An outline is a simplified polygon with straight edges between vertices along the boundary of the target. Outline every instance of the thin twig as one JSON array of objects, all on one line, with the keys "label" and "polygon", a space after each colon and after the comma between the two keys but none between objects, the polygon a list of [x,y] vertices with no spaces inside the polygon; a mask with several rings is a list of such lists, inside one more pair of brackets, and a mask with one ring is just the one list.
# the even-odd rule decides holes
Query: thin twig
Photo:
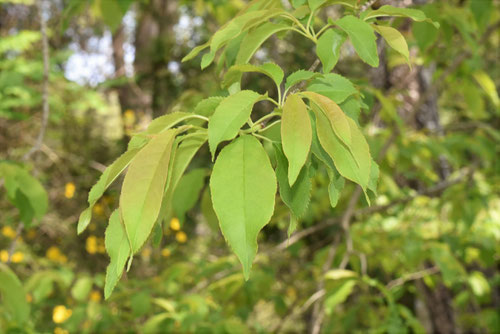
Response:
[{"label": "thin twig", "polygon": [[397,286],[403,285],[406,282],[420,279],[424,277],[438,273],[441,270],[436,266],[435,266],[417,272],[405,275],[404,276],[394,280],[390,281],[386,286],[389,290]]},{"label": "thin twig", "polygon": [[43,72],[42,95],[42,116],[41,127],[37,138],[35,143],[31,149],[23,156],[23,160],[27,160],[35,153],[41,149],[45,134],[48,122],[50,111],[48,99],[49,73],[49,52],[46,21],[44,15],[45,10],[44,9],[45,5],[44,0],[38,0],[38,5],[41,27],[42,43],[43,65]]}]

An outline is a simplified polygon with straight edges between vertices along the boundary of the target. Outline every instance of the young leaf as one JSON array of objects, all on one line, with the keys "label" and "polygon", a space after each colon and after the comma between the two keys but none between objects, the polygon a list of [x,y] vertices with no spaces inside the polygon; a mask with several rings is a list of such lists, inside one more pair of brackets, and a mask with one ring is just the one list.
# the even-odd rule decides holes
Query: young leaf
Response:
[{"label": "young leaf", "polygon": [[313,72],[305,70],[298,70],[287,77],[285,84],[285,91],[287,91],[293,86],[299,83],[299,82],[309,80],[314,77],[318,75],[318,73]]},{"label": "young leaf", "polygon": [[158,216],[166,183],[172,145],[175,139],[176,131],[172,130],[168,130],[159,134],[155,137],[138,153],[136,158],[132,162],[126,175],[124,180],[120,197],[120,207],[127,235],[131,245],[132,252],[135,253],[140,249],[148,237]]},{"label": "young leaf", "polygon": [[215,110],[214,114],[210,117],[208,125],[208,137],[209,147],[213,158],[218,145],[222,141],[233,139],[237,135],[240,128],[246,123],[250,116],[254,104],[258,101],[264,99],[264,96],[252,91],[246,90],[236,93],[224,99]]},{"label": "young leaf", "polygon": [[183,121],[194,117],[195,115],[191,113],[183,112],[173,112],[156,118],[151,122],[146,131],[140,133],[146,135],[151,135],[160,133],[173,127]]},{"label": "young leaf", "polygon": [[242,264],[245,280],[249,278],[252,262],[257,252],[257,234],[269,222],[274,210],[275,196],[277,187],[275,174],[265,150],[256,138],[247,134],[237,139],[222,150],[214,166],[210,182],[210,186],[214,208],[218,218],[222,233]]},{"label": "young leaf", "polygon": [[279,90],[280,85],[283,80],[284,74],[282,70],[278,65],[271,63],[267,63],[265,64],[256,66],[256,65],[247,64],[239,65],[232,66],[225,75],[222,85],[223,88],[227,88],[234,83],[240,81],[242,73],[249,72],[256,72],[264,74],[271,78],[274,82]]},{"label": "young leaf", "polygon": [[325,96],[329,98],[338,104],[342,103],[349,97],[353,95],[359,93],[354,86],[349,80],[342,76],[337,74],[332,73],[328,73],[316,78],[309,84],[308,89],[309,90]]},{"label": "young leaf", "polygon": [[376,25],[372,25],[375,30],[381,35],[391,48],[392,48],[396,51],[405,57],[406,60],[409,64],[409,52],[407,43],[405,39],[401,33],[397,30],[391,27],[385,26]]},{"label": "young leaf", "polygon": [[281,127],[281,134],[283,150],[288,160],[288,181],[291,187],[296,180],[301,170],[307,159],[311,145],[312,135],[312,131],[309,116],[306,105],[298,95],[293,94],[288,96],[283,108]]},{"label": "young leaf", "polygon": [[311,193],[311,181],[309,177],[308,168],[306,167],[302,168],[297,180],[293,186],[290,185],[288,181],[288,171],[286,158],[279,144],[274,144],[277,165],[276,166],[276,174],[279,186],[280,197],[290,210],[295,218],[300,218],[306,211],[309,204]]},{"label": "young leaf", "polygon": [[0,295],[2,298],[2,308],[5,308],[10,314],[15,321],[19,324],[23,324],[28,321],[30,312],[30,306],[27,301],[23,286],[17,276],[4,264],[0,263]]},{"label": "young leaf", "polygon": [[323,73],[330,73],[337,63],[340,55],[340,49],[342,45],[346,39],[346,35],[334,29],[328,29],[322,34],[318,40],[316,48],[316,53],[318,57],[321,61],[323,68]]},{"label": "young leaf", "polygon": [[351,129],[349,125],[347,117],[336,103],[324,96],[316,93],[307,91],[301,94],[308,98],[319,107],[328,120],[330,125],[334,132],[339,138],[343,143],[349,147],[351,143]]},{"label": "young leaf", "polygon": [[236,57],[235,64],[246,64],[251,58],[260,46],[272,35],[276,33],[290,28],[290,24],[281,23],[277,24],[270,22],[269,22],[257,27],[246,35],[241,43],[240,48]]},{"label": "young leaf", "polygon": [[377,51],[376,37],[371,26],[365,22],[351,15],[347,15],[336,21],[334,23],[347,33],[356,51],[362,60],[373,67],[378,67],[379,63],[379,59]]},{"label": "young leaf", "polygon": [[125,169],[131,162],[140,150],[138,149],[133,149],[125,152],[109,166],[106,169],[101,176],[96,184],[90,190],[88,198],[89,207],[81,213],[77,228],[77,233],[80,234],[84,231],[90,222],[92,215],[92,209],[96,202],[101,198],[105,191],[109,186]]},{"label": "young leaf", "polygon": [[120,210],[116,209],[111,216],[105,234],[105,248],[110,258],[110,262],[107,268],[104,292],[105,299],[108,299],[122,275],[128,258],[131,254],[130,246],[120,214]]},{"label": "young leaf", "polygon": [[340,174],[346,178],[358,184],[365,190],[368,185],[371,167],[371,159],[368,146],[361,132],[357,127],[353,120],[347,118],[352,135],[352,143],[348,146],[344,145],[334,133],[327,117],[320,111],[313,107],[317,120],[316,124],[318,137],[322,146],[331,158]]}]

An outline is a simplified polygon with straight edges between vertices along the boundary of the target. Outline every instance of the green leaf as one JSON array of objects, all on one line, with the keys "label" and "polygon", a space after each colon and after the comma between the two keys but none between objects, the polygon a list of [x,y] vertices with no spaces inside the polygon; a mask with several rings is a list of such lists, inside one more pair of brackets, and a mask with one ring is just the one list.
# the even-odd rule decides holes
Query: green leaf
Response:
[{"label": "green leaf", "polygon": [[346,35],[334,29],[328,29],[322,34],[318,40],[316,48],[316,53],[318,57],[321,61],[323,68],[323,73],[330,73],[337,63],[339,59],[340,53],[340,49],[346,39]]},{"label": "green leaf", "polygon": [[473,1],[469,1],[469,7],[471,11],[478,26],[482,29],[487,26],[490,20],[491,13],[495,12],[494,11],[493,6],[493,0],[487,0],[477,1],[471,0]]},{"label": "green leaf", "polygon": [[315,79],[309,84],[308,89],[309,90],[325,96],[332,100],[336,103],[339,104],[345,101],[348,97],[358,93],[356,89],[350,81],[340,75],[332,73],[328,73],[321,76]]},{"label": "green leaf", "polygon": [[0,164],[0,178],[4,178],[4,183],[7,193],[7,197],[11,203],[19,209],[21,220],[28,226],[32,223],[33,219],[40,220],[45,214],[48,208],[48,196],[45,190],[41,184],[37,179],[30,175],[26,169],[13,163],[5,162]]},{"label": "green leaf", "polygon": [[339,105],[342,110],[346,115],[347,116],[354,120],[357,125],[359,125],[359,116],[361,112],[361,105],[360,101],[353,97],[350,97],[340,104]]},{"label": "green leaf", "polygon": [[325,299],[325,311],[327,315],[331,315],[337,305],[342,304],[352,292],[357,282],[356,280],[349,280],[341,284],[337,289],[332,292],[329,292],[328,296]]},{"label": "green leaf", "polygon": [[214,208],[218,218],[222,233],[242,264],[244,277],[248,280],[253,260],[257,252],[257,236],[260,230],[269,222],[274,210],[275,196],[277,187],[275,174],[265,150],[256,138],[248,134],[237,139],[222,150],[214,166],[210,182],[210,186]]},{"label": "green leaf", "polygon": [[373,18],[385,16],[402,17],[407,17],[413,20],[418,22],[427,21],[433,24],[437,28],[439,28],[439,24],[431,21],[433,20],[428,19],[424,12],[414,9],[409,8],[395,7],[389,5],[385,5],[375,10],[370,9],[362,13],[360,17],[364,20],[368,20]]},{"label": "green leaf", "polygon": [[372,159],[371,166],[369,183],[368,184],[368,189],[372,191],[376,196],[377,194],[377,187],[379,176],[379,167],[377,163]]},{"label": "green leaf", "polygon": [[368,185],[371,167],[371,159],[368,145],[361,132],[358,128],[354,121],[349,118],[347,118],[352,135],[352,143],[348,146],[342,143],[332,130],[329,119],[324,114],[313,107],[316,116],[318,137],[322,146],[331,158],[340,174],[346,178],[360,185],[365,190]]},{"label": "green leaf", "polygon": [[276,174],[279,186],[280,196],[282,200],[290,209],[295,218],[301,218],[306,211],[310,201],[311,191],[311,181],[309,177],[308,168],[303,167],[294,185],[291,187],[288,181],[288,174],[287,161],[282,149],[278,144],[274,144],[277,165],[276,166]]},{"label": "green leaf", "polygon": [[420,49],[420,50],[424,51],[432,45],[437,40],[439,31],[436,27],[431,24],[427,22],[418,22],[414,23],[412,31],[415,38]]},{"label": "green leaf", "polygon": [[91,278],[86,276],[84,277],[80,277],[75,283],[71,290],[71,294],[74,299],[80,302],[86,301],[87,298],[92,288],[93,282]]},{"label": "green leaf", "polygon": [[182,176],[196,153],[205,142],[207,138],[205,134],[200,134],[200,136],[191,136],[184,139],[183,137],[180,144],[175,151],[175,153],[171,159],[171,165],[169,166],[170,172],[169,177],[167,180],[167,185],[161,208],[158,218],[159,223],[164,220],[164,218],[171,214],[172,208],[172,200],[175,191]]},{"label": "green leaf", "polygon": [[344,187],[345,183],[345,179],[343,177],[339,176],[340,177],[335,177],[335,175],[332,170],[328,172],[330,178],[330,182],[328,188],[329,198],[331,207],[334,208],[336,207],[340,198],[341,192]]},{"label": "green leaf", "polygon": [[308,4],[311,10],[311,11],[315,11],[317,9],[327,1],[325,0],[308,0]]},{"label": "green leaf", "polygon": [[174,112],[159,117],[153,120],[145,131],[140,134],[143,135],[152,135],[160,133],[173,127],[183,121],[197,116],[193,113],[181,112]]},{"label": "green leaf", "polygon": [[336,21],[334,23],[347,33],[356,51],[362,60],[373,67],[378,67],[379,63],[379,59],[377,51],[376,37],[371,26],[365,22],[351,15],[347,15]]},{"label": "green leaf", "polygon": [[107,268],[104,292],[105,299],[108,299],[122,275],[128,258],[131,254],[130,246],[124,226],[121,218],[119,209],[117,209],[111,215],[108,226],[105,233],[105,244],[106,250],[110,258],[110,262]]},{"label": "green leaf", "polygon": [[249,61],[260,46],[272,35],[278,32],[286,30],[290,28],[289,24],[280,23],[278,24],[267,22],[251,31],[245,36],[242,42],[236,58],[235,64],[245,64]]},{"label": "green leaf", "polygon": [[200,168],[191,171],[183,176],[180,180],[177,187],[176,186],[172,200],[173,211],[182,223],[184,221],[186,212],[193,208],[197,202],[201,191],[204,185],[204,181],[206,174],[206,169]]},{"label": "green leaf", "polygon": [[318,75],[318,73],[313,72],[305,70],[298,70],[287,77],[285,84],[285,91],[287,91],[293,86],[297,84],[302,81],[309,80],[314,77]]},{"label": "green leaf", "polygon": [[224,99],[215,110],[214,114],[210,117],[208,125],[208,137],[209,147],[213,157],[214,157],[218,144],[223,141],[234,139],[242,126],[246,123],[250,116],[254,104],[259,101],[265,98],[265,97],[255,92],[247,90],[243,90],[232,95]]},{"label": "green leaf", "polygon": [[130,165],[124,180],[120,197],[120,207],[125,227],[131,246],[132,252],[135,253],[140,249],[150,234],[159,213],[166,183],[172,145],[175,139],[176,131],[172,130],[167,130],[154,137],[137,155]]},{"label": "green leaf", "polygon": [[86,229],[92,218],[92,209],[95,204],[101,198],[105,191],[111,184],[128,166],[139,152],[139,149],[132,149],[124,153],[109,166],[106,169],[101,176],[96,184],[90,190],[88,198],[89,207],[81,213],[77,228],[77,233],[80,234]]},{"label": "green leaf", "polygon": [[409,52],[407,43],[405,39],[401,33],[397,30],[391,27],[385,26],[376,25],[372,25],[375,30],[381,35],[391,48],[392,48],[396,51],[405,57],[406,60],[409,64]]},{"label": "green leaf", "polygon": [[486,72],[482,71],[476,71],[473,75],[476,80],[479,84],[484,90],[495,106],[500,106],[500,100],[497,92],[496,87],[494,82]]},{"label": "green leaf", "polygon": [[343,143],[349,147],[351,144],[352,137],[351,133],[351,129],[349,125],[348,118],[343,112],[337,104],[328,98],[322,95],[312,92],[309,91],[301,93],[319,107],[320,109],[329,121],[331,127]]},{"label": "green leaf", "polygon": [[29,319],[30,310],[30,306],[26,300],[26,295],[23,287],[17,276],[4,264],[0,263],[0,293],[2,300],[3,307],[10,313],[12,317],[17,323],[22,324],[26,323]]},{"label": "green leaf", "polygon": [[284,78],[284,74],[281,68],[277,65],[273,63],[268,63],[261,65],[253,65],[249,64],[235,65],[231,67],[225,75],[222,85],[223,88],[227,88],[236,82],[240,82],[242,73],[249,72],[256,72],[264,74],[271,78],[274,82],[279,90],[280,85]]},{"label": "green leaf", "polygon": [[218,220],[215,212],[213,208],[213,205],[210,193],[210,188],[206,187],[202,195],[201,204],[200,203],[201,209],[201,211],[208,225],[213,232],[218,232]]},{"label": "green leaf", "polygon": [[309,115],[305,104],[298,95],[293,94],[288,96],[284,104],[281,125],[281,134],[283,150],[288,160],[288,181],[291,187],[296,180],[300,172],[308,157],[312,138],[312,132]]}]

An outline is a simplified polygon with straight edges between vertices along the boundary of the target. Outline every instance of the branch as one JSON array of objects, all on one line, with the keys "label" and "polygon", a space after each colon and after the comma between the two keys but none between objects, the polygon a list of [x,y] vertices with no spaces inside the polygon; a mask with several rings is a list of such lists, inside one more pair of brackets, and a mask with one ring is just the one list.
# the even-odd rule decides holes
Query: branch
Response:
[{"label": "branch", "polygon": [[403,285],[406,282],[420,279],[424,277],[438,273],[440,270],[437,266],[433,266],[435,267],[428,268],[411,274],[405,275],[403,277],[390,281],[386,286],[386,288],[390,290],[391,289],[397,286]]},{"label": "branch", "polygon": [[42,42],[43,64],[43,73],[42,96],[42,119],[40,131],[33,147],[23,156],[23,160],[27,160],[35,153],[41,149],[47,126],[50,112],[48,100],[49,71],[49,52],[46,21],[44,17],[44,0],[38,0],[38,5],[41,27]]}]

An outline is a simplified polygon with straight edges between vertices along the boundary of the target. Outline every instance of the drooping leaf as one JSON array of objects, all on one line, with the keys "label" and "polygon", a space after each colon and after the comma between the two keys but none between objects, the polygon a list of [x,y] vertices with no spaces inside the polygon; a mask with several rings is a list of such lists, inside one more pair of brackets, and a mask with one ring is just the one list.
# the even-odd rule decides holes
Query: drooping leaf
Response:
[{"label": "drooping leaf", "polygon": [[336,103],[324,96],[316,93],[308,91],[301,93],[315,104],[316,104],[328,120],[331,127],[336,135],[343,143],[349,147],[351,144],[352,138],[351,129],[347,117]]},{"label": "drooping leaf", "polygon": [[274,144],[277,165],[276,166],[276,174],[279,186],[279,190],[281,199],[290,209],[295,218],[301,218],[306,211],[310,201],[311,191],[311,182],[308,171],[308,167],[304,166],[301,171],[294,185],[290,186],[288,179],[288,171],[286,158],[279,144]]},{"label": "drooping leaf", "polygon": [[334,162],[336,168],[342,176],[358,184],[365,190],[368,185],[371,167],[371,159],[368,146],[364,137],[352,119],[348,118],[348,121],[352,135],[352,140],[350,145],[346,146],[334,133],[328,119],[322,112],[315,110],[317,131],[319,140],[322,146]]},{"label": "drooping leaf", "polygon": [[277,24],[270,22],[269,22],[257,27],[246,35],[241,44],[240,48],[236,57],[235,64],[244,64],[248,63],[251,58],[260,46],[272,35],[278,32],[286,30],[290,28],[289,24],[281,23]]},{"label": "drooping leaf", "polygon": [[391,27],[378,25],[373,25],[373,27],[384,39],[388,44],[391,47],[396,51],[405,57],[406,61],[409,62],[409,52],[407,43],[405,39],[401,33],[397,30]]},{"label": "drooping leaf", "polygon": [[323,68],[323,73],[330,73],[337,63],[340,55],[340,49],[342,45],[346,39],[346,35],[334,29],[328,29],[322,34],[318,40],[316,48],[316,53],[318,57],[321,61]]},{"label": "drooping leaf", "polygon": [[206,170],[202,168],[198,168],[191,171],[183,176],[178,183],[178,186],[175,188],[172,200],[172,204],[175,215],[182,222],[184,221],[186,212],[193,208],[198,201],[199,196],[204,184],[204,180],[206,175]]},{"label": "drooping leaf", "polygon": [[95,204],[101,198],[105,191],[118,176],[125,170],[135,157],[140,150],[138,149],[133,149],[125,152],[109,166],[106,169],[101,176],[96,184],[90,190],[88,198],[89,207],[81,213],[77,228],[77,233],[80,234],[86,229],[92,218],[92,209]]},{"label": "drooping leaf", "polygon": [[313,72],[305,70],[298,70],[287,77],[285,84],[285,91],[287,91],[293,86],[299,83],[299,82],[309,80],[318,75],[318,73]]},{"label": "drooping leaf", "polygon": [[215,163],[210,181],[210,186],[214,208],[218,218],[222,233],[242,264],[245,279],[249,278],[251,266],[257,251],[257,236],[259,232],[269,221],[273,213],[277,185],[275,175],[268,157],[263,147],[255,137],[246,135],[237,139],[222,150]]},{"label": "drooping leaf", "polygon": [[174,112],[159,117],[154,119],[150,124],[147,129],[140,134],[147,135],[152,135],[160,133],[173,127],[183,121],[192,118],[196,116],[192,113],[182,112]]},{"label": "drooping leaf", "polygon": [[288,181],[291,187],[296,180],[301,170],[307,159],[311,145],[312,135],[312,131],[309,116],[306,105],[298,95],[293,94],[288,96],[284,104],[281,125],[281,134],[283,150],[288,160]]},{"label": "drooping leaf", "polygon": [[247,72],[256,72],[264,74],[271,78],[279,89],[280,85],[283,80],[284,74],[281,68],[277,65],[273,63],[265,63],[267,64],[257,65],[245,64],[232,66],[225,75],[222,85],[225,89],[234,83],[241,81],[241,74]]},{"label": "drooping leaf", "polygon": [[427,21],[433,24],[437,28],[439,28],[439,24],[431,21],[433,20],[428,19],[424,12],[420,10],[414,9],[409,8],[395,7],[389,5],[385,5],[375,10],[370,9],[362,13],[360,17],[364,20],[368,20],[373,18],[385,16],[402,17],[407,17],[413,20],[418,22]]},{"label": "drooping leaf", "polygon": [[217,216],[213,208],[213,205],[210,193],[210,188],[206,187],[202,195],[201,204],[200,202],[201,211],[208,225],[213,232],[218,232],[219,230],[219,225],[218,221]]},{"label": "drooping leaf", "polygon": [[119,209],[116,209],[111,216],[105,234],[105,248],[110,258],[110,262],[107,268],[104,292],[105,299],[108,299],[122,275],[128,258],[131,254],[130,246],[123,223],[121,218]]},{"label": "drooping leaf", "polygon": [[157,135],[140,151],[132,162],[126,175],[124,180],[120,197],[120,207],[125,229],[131,245],[132,252],[135,253],[140,249],[150,234],[159,213],[166,182],[167,178],[167,174],[172,145],[175,139],[176,131],[172,130],[167,130]]},{"label": "drooping leaf", "polygon": [[336,21],[334,23],[347,33],[356,51],[362,60],[373,67],[378,67],[379,63],[379,59],[377,51],[376,38],[372,27],[365,22],[351,15],[347,15]]},{"label": "drooping leaf", "polygon": [[264,99],[264,96],[252,91],[247,90],[243,90],[232,95],[224,99],[215,110],[214,114],[210,117],[208,125],[208,142],[213,158],[218,145],[222,141],[234,139],[241,127],[246,123],[250,116],[254,104],[260,100]]},{"label": "drooping leaf", "polygon": [[0,263],[0,295],[2,299],[2,304],[16,322],[22,325],[28,321],[30,312],[30,306],[27,301],[23,286],[17,276],[4,264]]},{"label": "drooping leaf", "polygon": [[308,86],[308,90],[312,91],[325,96],[332,100],[336,103],[339,104],[345,101],[349,97],[353,95],[359,93],[354,86],[349,80],[342,76],[334,73],[328,73],[314,79]]}]

